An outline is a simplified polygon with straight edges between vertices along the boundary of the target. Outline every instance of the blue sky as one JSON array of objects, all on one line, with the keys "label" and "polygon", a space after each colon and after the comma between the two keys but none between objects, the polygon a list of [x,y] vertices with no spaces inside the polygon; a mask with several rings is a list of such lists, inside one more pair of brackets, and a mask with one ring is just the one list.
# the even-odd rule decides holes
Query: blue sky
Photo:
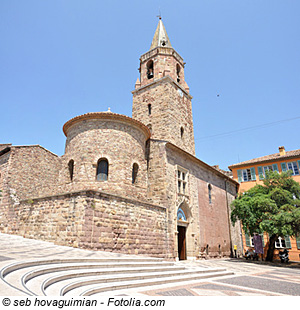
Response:
[{"label": "blue sky", "polygon": [[28,0],[24,1],[0,0],[0,105],[1,109],[0,143],[11,143],[15,145],[25,145],[38,144],[59,155],[64,153],[65,136],[62,131],[63,124],[71,118],[88,112],[107,111],[108,107],[114,112],[131,116],[132,102],[132,91],[138,75],[139,57],[149,49],[158,21],[157,15],[161,12],[162,18],[172,45],[186,62],[185,75],[192,96],[196,153],[197,157],[211,165],[218,164],[225,170],[231,164],[278,152],[278,147],[282,145],[288,150],[299,149],[300,115],[299,107],[300,99],[300,0],[223,0],[171,1],[111,0],[107,1],[93,0]]}]

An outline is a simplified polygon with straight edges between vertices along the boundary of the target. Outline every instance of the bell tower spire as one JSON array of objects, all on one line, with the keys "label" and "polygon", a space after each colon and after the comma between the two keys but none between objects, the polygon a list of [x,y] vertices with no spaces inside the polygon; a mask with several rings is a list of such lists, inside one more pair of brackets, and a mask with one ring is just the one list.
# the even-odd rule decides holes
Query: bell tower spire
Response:
[{"label": "bell tower spire", "polygon": [[189,88],[185,81],[184,72],[184,68],[185,64],[182,57],[175,51],[171,44],[163,22],[159,15],[159,21],[149,51],[144,54],[140,57],[140,68],[139,66],[140,77],[137,81],[133,92],[133,110],[132,114],[133,118],[141,121],[151,129],[151,137],[155,139],[168,141],[188,152],[194,155],[195,151],[191,100],[192,98],[189,93]]},{"label": "bell tower spire", "polygon": [[167,32],[160,16],[159,17],[159,21],[154,35],[152,41],[149,51],[140,57],[140,69],[139,67],[140,77],[139,82],[136,86],[143,86],[163,77],[169,76],[183,88],[187,92],[189,92],[189,88],[185,81],[184,74],[184,68],[185,64],[182,57],[175,51],[170,42]]},{"label": "bell tower spire", "polygon": [[161,16],[159,16],[159,22],[156,29],[151,45],[150,50],[160,46],[163,47],[168,47],[172,48],[171,44],[169,39],[165,28],[161,19]]}]

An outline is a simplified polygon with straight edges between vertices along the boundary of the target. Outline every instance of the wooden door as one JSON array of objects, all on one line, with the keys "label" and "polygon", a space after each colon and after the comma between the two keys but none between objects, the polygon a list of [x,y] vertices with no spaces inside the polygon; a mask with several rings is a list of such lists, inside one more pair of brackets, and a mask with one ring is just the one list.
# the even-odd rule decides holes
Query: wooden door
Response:
[{"label": "wooden door", "polygon": [[177,226],[178,234],[178,254],[179,260],[186,260],[186,227],[181,226]]}]

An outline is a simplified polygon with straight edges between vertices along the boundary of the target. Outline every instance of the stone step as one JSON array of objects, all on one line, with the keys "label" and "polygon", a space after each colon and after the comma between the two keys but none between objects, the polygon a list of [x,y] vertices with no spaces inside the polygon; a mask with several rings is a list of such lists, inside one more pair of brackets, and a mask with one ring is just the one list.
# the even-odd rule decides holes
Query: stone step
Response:
[{"label": "stone step", "polygon": [[[180,270],[167,270],[164,272],[156,272],[150,273],[144,272],[138,273],[131,275],[126,274],[121,276],[119,275],[102,276],[96,277],[87,277],[83,278],[78,281],[65,285],[60,291],[60,295],[63,296],[74,290],[79,288],[81,292],[83,288],[89,286],[94,286],[100,284],[106,286],[107,284],[111,287],[115,287],[117,283],[118,286],[120,282],[124,282],[127,289],[126,283],[141,283],[145,282],[150,283],[157,283],[158,281],[162,281],[162,283],[167,283],[172,282],[172,278],[188,277],[188,278],[196,276],[201,275],[207,274],[215,272],[224,272],[224,269],[216,270],[190,270],[182,269]],[[148,282],[146,281],[152,279],[152,282]],[[120,290],[120,287],[116,288]]]},{"label": "stone step", "polygon": [[22,261],[24,262],[13,263],[3,268],[2,269],[0,273],[1,277],[4,277],[13,271],[25,268],[42,265],[61,264],[82,263],[119,263],[123,263],[130,262],[128,263],[139,262],[163,262],[163,260],[159,258],[109,258],[85,259],[76,258],[72,259],[54,259],[44,260],[44,259],[32,261]]},{"label": "stone step", "polygon": [[172,276],[164,278],[157,278],[133,280],[128,281],[120,282],[103,283],[102,285],[98,285],[92,284],[76,288],[70,291],[63,296],[89,296],[109,292],[116,290],[125,290],[135,288],[140,288],[144,287],[151,288],[151,286],[156,286],[170,284],[177,284],[183,282],[187,283],[192,282],[196,280],[200,280],[217,277],[229,276],[234,274],[233,272],[221,271],[213,271],[205,273],[190,273],[187,275],[176,276]]},{"label": "stone step", "polygon": [[125,258],[79,259],[75,259],[54,259],[17,262],[4,267],[0,273],[1,279],[11,287],[26,295],[50,295],[54,296],[61,295],[72,296],[98,294],[110,291],[180,282],[219,276],[230,275],[234,273],[228,272],[223,268],[214,268],[190,267],[161,259],[149,258]]},{"label": "stone step", "polygon": [[37,295],[59,295],[62,287],[71,282],[75,279],[79,279],[93,277],[97,276],[98,277],[102,276],[107,278],[112,277],[121,277],[125,275],[131,275],[143,273],[162,273],[170,271],[176,271],[183,270],[183,267],[175,266],[164,266],[158,265],[153,267],[141,266],[122,268],[118,268],[115,266],[112,268],[90,269],[88,268],[84,270],[72,270],[61,272],[56,272],[54,276],[51,274],[43,274],[31,279],[25,283],[27,290],[33,292]]},{"label": "stone step", "polygon": [[119,267],[127,268],[140,266],[147,267],[155,267],[159,266],[165,267],[174,265],[174,262],[165,262],[160,259],[147,259],[143,258],[141,259],[121,258],[115,259],[57,259],[47,260],[27,261],[10,264],[1,269],[0,278],[11,287],[19,291],[31,295],[35,294],[26,288],[26,283],[31,279],[40,275],[69,270],[89,269],[106,268],[121,268]]}]

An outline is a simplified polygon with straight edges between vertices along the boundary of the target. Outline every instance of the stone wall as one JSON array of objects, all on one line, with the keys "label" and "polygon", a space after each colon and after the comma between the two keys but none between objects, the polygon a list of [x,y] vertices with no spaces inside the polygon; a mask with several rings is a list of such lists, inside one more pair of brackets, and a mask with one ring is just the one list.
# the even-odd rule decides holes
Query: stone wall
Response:
[{"label": "stone wall", "polygon": [[[200,233],[198,204],[197,197],[198,194],[197,181],[195,177],[195,171],[198,167],[194,162],[189,159],[190,155],[187,154],[174,147],[169,144],[166,145],[167,157],[167,179],[169,180],[167,194],[171,202],[172,207],[170,210],[170,219],[172,219],[172,226],[174,230],[173,235],[175,239],[173,243],[177,244],[177,212],[180,207],[183,210],[186,216],[188,224],[186,227],[186,253],[188,258],[197,258],[199,251],[199,237]],[[185,172],[187,183],[185,193],[179,192],[178,187],[178,169]]]},{"label": "stone wall", "polygon": [[[16,204],[20,200],[35,197],[42,195],[49,195],[57,192],[57,183],[60,166],[60,158],[56,155],[38,145],[31,146],[12,146],[9,153],[9,160],[6,165],[5,182],[5,186],[4,190],[6,195],[10,198],[10,204]],[[1,170],[5,168],[2,164]],[[7,154],[4,154],[1,158]]]},{"label": "stone wall", "polygon": [[[234,198],[236,194],[236,186],[234,182],[224,175],[218,173],[212,168],[191,155],[184,152],[171,144],[167,144],[167,179],[169,180],[167,194],[173,205],[173,209],[170,213],[174,229],[176,228],[177,212],[178,208],[182,207],[188,218],[188,225],[186,234],[187,242],[187,255],[193,257],[216,257],[229,256],[231,253],[231,233],[236,230],[235,236],[239,235],[239,231],[238,226],[234,229],[230,223],[229,216],[230,203]],[[177,185],[177,177],[176,172],[178,168],[186,169],[188,181],[185,195],[178,192]],[[211,184],[211,203],[209,200],[208,185]]]},{"label": "stone wall", "polygon": [[[231,231],[230,229],[230,234],[232,243],[232,247],[237,246],[237,254],[240,258],[243,254],[242,235],[241,222],[237,221],[233,227],[232,223],[230,219],[231,225],[230,224]],[[227,182],[226,185],[228,193],[227,196],[229,217],[230,218],[231,214],[231,204],[235,198],[238,192],[238,188],[237,184],[232,184],[229,182]]]},{"label": "stone wall", "polygon": [[166,178],[166,159],[165,161],[166,156],[165,143],[161,143],[160,141],[156,141],[151,139],[148,143],[148,167],[147,171],[148,175],[147,174],[148,186],[148,198],[152,203],[165,206],[168,204],[167,189],[167,185],[168,181]]},{"label": "stone wall", "polygon": [[[62,167],[59,180],[61,192],[89,189],[103,191],[133,198],[145,199],[147,195],[147,177],[146,144],[147,137],[144,132],[135,126],[129,118],[118,115],[113,119],[114,113],[100,113],[95,115],[95,118],[83,119],[77,122],[68,128],[65,155],[62,156]],[[100,181],[96,180],[97,163],[100,158],[106,158],[109,164],[107,181]],[[137,181],[133,184],[132,179],[132,171],[134,162],[138,165]],[[68,166],[70,160],[74,160],[74,172],[73,179],[71,182]]]},{"label": "stone wall", "polygon": [[[230,231],[230,224],[226,196],[227,194],[224,187],[225,182],[224,179],[220,182],[224,184],[217,184],[220,183],[212,180],[198,179],[198,192],[200,227],[200,254],[204,257],[230,256],[231,252]],[[208,189],[208,184],[211,184],[212,200],[209,204]]]},{"label": "stone wall", "polygon": [[[9,165],[9,161],[11,153],[9,149],[7,152],[3,153],[0,157],[0,215],[2,211],[6,213],[8,211],[8,207],[10,203],[11,199],[10,197],[10,193],[8,181],[9,171],[8,169]],[[1,226],[1,221],[0,224]]]},{"label": "stone wall", "polygon": [[83,191],[75,193],[22,201],[17,205],[10,207],[10,211],[1,214],[0,223],[1,232],[20,235],[25,237],[53,242],[57,244],[96,250],[111,251],[130,254],[139,254],[158,257],[170,258],[166,233],[167,225],[165,208],[131,199],[93,191]]},{"label": "stone wall", "polygon": [[[133,104],[132,117],[140,121],[151,128],[151,138],[168,141],[194,155],[195,151],[192,112],[191,101],[191,97],[180,88],[171,78],[167,76],[149,85],[140,88],[133,91]],[[151,103],[151,114],[149,114],[148,107]]]},{"label": "stone wall", "polygon": [[80,245],[84,248],[89,248],[97,250],[101,250],[119,252],[131,254],[139,254],[160,257],[170,258],[166,231],[167,229],[166,212],[165,208],[137,201],[110,195],[100,194],[96,194],[89,202],[89,206],[85,212],[84,236]]}]

